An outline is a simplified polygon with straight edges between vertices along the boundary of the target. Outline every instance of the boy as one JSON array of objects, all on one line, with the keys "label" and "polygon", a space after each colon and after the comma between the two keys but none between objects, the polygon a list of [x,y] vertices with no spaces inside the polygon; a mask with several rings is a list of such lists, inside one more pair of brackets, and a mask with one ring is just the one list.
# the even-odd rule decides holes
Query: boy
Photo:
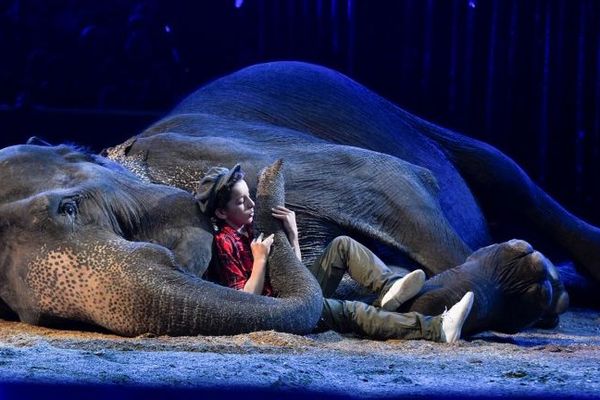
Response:
[{"label": "boy", "polygon": [[[375,255],[364,246],[348,237],[342,236],[334,239],[310,269],[323,290],[324,299],[321,326],[343,333],[351,332],[377,339],[424,339],[452,343],[460,338],[462,326],[470,311],[473,301],[473,293],[469,292],[447,312],[438,316],[426,316],[415,312],[393,313],[402,303],[416,295],[421,290],[426,277],[422,270],[414,271],[404,277],[395,274]],[[250,198],[249,191],[239,164],[230,169],[218,167],[211,168],[202,180],[196,195],[202,211],[213,219],[218,231],[215,236],[214,249],[217,262],[211,264],[206,277],[225,286],[259,295],[275,296],[266,271],[267,260],[273,240],[273,234],[266,237],[261,233],[255,239],[251,226],[254,214],[254,201]],[[345,271],[361,285],[379,294],[376,307],[361,302],[337,300],[326,298],[334,293]],[[301,259],[298,235],[294,212],[284,207],[278,207],[272,210],[273,217],[281,220],[289,240],[293,247],[297,257]]]}]

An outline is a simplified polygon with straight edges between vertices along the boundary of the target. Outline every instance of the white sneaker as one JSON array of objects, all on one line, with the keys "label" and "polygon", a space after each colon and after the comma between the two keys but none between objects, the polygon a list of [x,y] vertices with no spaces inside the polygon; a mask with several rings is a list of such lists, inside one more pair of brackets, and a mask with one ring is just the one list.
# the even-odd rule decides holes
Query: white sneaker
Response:
[{"label": "white sneaker", "polygon": [[469,314],[473,305],[474,297],[473,292],[469,291],[464,295],[462,299],[453,306],[442,314],[442,340],[448,343],[454,343],[460,338],[463,325]]},{"label": "white sneaker", "polygon": [[381,301],[381,308],[388,311],[396,311],[401,304],[415,296],[423,287],[426,277],[423,270],[419,269],[411,272],[402,278],[396,281],[384,295]]}]

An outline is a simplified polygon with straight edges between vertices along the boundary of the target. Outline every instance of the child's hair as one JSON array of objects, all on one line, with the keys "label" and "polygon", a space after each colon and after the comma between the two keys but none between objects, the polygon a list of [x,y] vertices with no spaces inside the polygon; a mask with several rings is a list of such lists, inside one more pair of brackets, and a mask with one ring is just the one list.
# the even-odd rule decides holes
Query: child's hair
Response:
[{"label": "child's hair", "polygon": [[217,208],[225,208],[228,202],[231,198],[231,188],[245,176],[238,163],[233,168],[229,169],[224,167],[211,167],[200,181],[198,187],[194,192],[194,196],[198,202],[199,207],[204,214],[214,220],[216,219],[215,212]]},{"label": "child's hair", "polygon": [[215,204],[212,217],[217,218],[214,212],[218,209],[224,209],[229,201],[231,200],[231,194],[233,186],[238,182],[244,178],[244,173],[241,169],[238,171],[234,172],[227,182],[223,187],[219,189],[215,195]]}]

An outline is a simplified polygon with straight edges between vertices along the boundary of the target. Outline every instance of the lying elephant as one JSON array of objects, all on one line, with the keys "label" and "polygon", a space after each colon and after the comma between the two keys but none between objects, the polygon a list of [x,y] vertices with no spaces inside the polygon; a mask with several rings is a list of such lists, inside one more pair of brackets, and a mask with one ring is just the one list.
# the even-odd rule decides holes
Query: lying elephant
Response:
[{"label": "lying elephant", "polygon": [[[225,334],[268,328],[300,333],[312,330],[319,316],[321,296],[313,279],[297,264],[279,228],[268,219],[268,212],[257,210],[256,219],[267,230],[277,230],[279,239],[269,266],[278,299],[250,295],[200,280],[210,260],[211,230],[190,194],[210,166],[243,163],[251,190],[258,188],[258,205],[284,201],[278,178],[257,180],[258,172],[278,158],[285,159],[285,203],[296,211],[305,263],[310,263],[334,235],[349,234],[366,243],[391,264],[424,268],[430,277],[423,292],[404,308],[435,315],[472,289],[477,299],[463,332],[471,333],[486,329],[513,332],[566,310],[568,298],[550,261],[519,239],[492,246],[487,223],[477,200],[486,199],[485,192],[493,189],[496,196],[510,197],[523,208],[517,218],[525,216],[564,245],[584,268],[598,280],[600,274],[595,265],[597,230],[572,217],[538,188],[511,160],[489,146],[436,127],[405,112],[340,74],[317,66],[300,63],[273,63],[250,67],[205,86],[140,135],[104,152],[109,159],[76,151],[69,147],[15,146],[0,151],[0,176],[5,184],[0,190],[0,219],[3,242],[0,295],[3,311],[29,323],[50,324],[67,320],[95,324],[126,336],[150,332],[158,334]],[[277,166],[267,170],[266,175],[278,177]]]}]

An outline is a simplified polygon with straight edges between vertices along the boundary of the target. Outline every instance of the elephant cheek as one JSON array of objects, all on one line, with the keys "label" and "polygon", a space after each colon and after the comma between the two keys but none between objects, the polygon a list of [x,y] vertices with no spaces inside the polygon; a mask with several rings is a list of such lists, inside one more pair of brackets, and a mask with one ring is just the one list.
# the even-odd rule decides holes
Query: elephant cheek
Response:
[{"label": "elephant cheek", "polygon": [[99,265],[97,260],[103,258],[101,249],[94,259],[84,256],[79,256],[68,249],[58,249],[50,252],[32,262],[26,280],[34,295],[40,317],[52,317],[96,323],[100,319],[123,314],[122,310],[130,307],[126,304],[128,296],[119,296],[119,285],[114,285],[111,268],[119,267],[107,267],[110,263]]}]

